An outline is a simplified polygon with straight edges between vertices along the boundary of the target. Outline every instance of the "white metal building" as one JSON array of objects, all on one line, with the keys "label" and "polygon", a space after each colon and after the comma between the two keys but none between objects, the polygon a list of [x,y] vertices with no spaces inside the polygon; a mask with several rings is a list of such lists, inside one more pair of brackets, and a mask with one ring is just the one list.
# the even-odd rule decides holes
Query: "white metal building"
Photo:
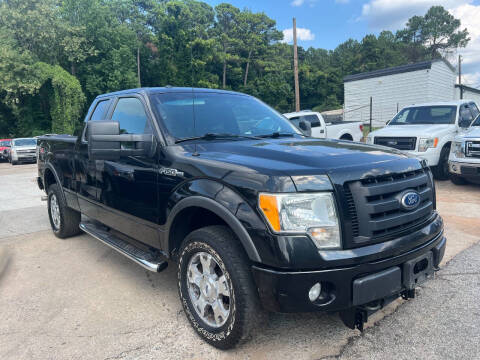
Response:
[{"label": "white metal building", "polygon": [[456,84],[455,87],[455,99],[467,99],[475,101],[478,107],[479,106],[480,108],[480,89],[473,88],[465,85],[460,85]]},{"label": "white metal building", "polygon": [[460,99],[460,89],[463,89],[463,99],[480,100],[480,90],[463,86],[455,85],[457,76],[455,68],[447,60],[440,59],[427,61],[348,76],[344,78],[344,121],[361,121],[368,123],[370,115],[370,97],[372,97],[372,116],[374,126],[382,126],[395,115],[397,111],[408,105],[422,103],[440,101],[448,101]]}]

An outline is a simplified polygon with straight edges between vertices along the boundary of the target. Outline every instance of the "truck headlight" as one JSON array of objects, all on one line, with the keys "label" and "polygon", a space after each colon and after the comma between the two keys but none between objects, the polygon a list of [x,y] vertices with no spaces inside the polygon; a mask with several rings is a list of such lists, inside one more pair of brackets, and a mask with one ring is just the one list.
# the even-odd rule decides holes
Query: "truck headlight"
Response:
[{"label": "truck headlight", "polygon": [[307,193],[277,194],[261,193],[259,196],[259,206],[269,225],[273,232],[281,234],[283,233],[298,234],[308,234],[316,245],[318,249],[332,249],[341,247],[340,233],[337,213],[333,194],[328,192],[321,193]]},{"label": "truck headlight", "polygon": [[374,142],[374,140],[372,136],[367,136],[366,139],[366,144],[373,144]]},{"label": "truck headlight", "polygon": [[420,152],[424,152],[427,151],[428,148],[436,148],[436,147],[438,144],[438,138],[420,138],[419,141],[418,151]]},{"label": "truck headlight", "polygon": [[452,146],[451,150],[457,158],[464,158],[465,156],[465,147],[463,142],[459,142],[455,141]]}]

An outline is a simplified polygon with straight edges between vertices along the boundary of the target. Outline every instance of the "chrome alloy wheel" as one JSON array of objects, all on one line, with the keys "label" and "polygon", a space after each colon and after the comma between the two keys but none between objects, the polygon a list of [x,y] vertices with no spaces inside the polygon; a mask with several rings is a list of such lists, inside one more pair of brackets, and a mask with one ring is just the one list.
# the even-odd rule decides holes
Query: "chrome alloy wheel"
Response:
[{"label": "chrome alloy wheel", "polygon": [[198,252],[191,257],[187,269],[187,283],[189,296],[195,310],[200,318],[211,327],[218,328],[225,324],[230,314],[231,292],[227,280],[223,271],[213,256],[205,252]]},{"label": "chrome alloy wheel", "polygon": [[60,217],[60,211],[59,207],[58,200],[55,194],[52,194],[50,198],[50,210],[52,221],[56,229],[56,230],[60,229],[61,220]]}]

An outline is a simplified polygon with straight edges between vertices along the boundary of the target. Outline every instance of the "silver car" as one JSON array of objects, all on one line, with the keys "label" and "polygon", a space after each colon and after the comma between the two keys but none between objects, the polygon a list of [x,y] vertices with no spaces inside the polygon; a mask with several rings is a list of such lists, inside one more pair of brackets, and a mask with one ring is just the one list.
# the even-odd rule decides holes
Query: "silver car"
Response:
[{"label": "silver car", "polygon": [[36,162],[37,154],[36,156],[37,138],[17,138],[12,140],[11,145],[9,157],[9,160],[13,166],[21,162]]}]

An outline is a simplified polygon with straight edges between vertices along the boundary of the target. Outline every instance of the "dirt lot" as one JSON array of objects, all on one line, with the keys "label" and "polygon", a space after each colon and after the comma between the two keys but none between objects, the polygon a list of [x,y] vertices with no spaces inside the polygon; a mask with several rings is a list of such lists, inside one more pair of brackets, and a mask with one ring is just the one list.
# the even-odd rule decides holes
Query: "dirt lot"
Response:
[{"label": "dirt lot", "polygon": [[[430,358],[439,350],[431,344],[446,344],[452,340],[453,357],[445,350],[438,352],[438,358],[472,356],[479,343],[480,306],[477,300],[459,305],[458,294],[464,292],[480,293],[480,275],[464,267],[465,263],[480,262],[480,256],[468,258],[478,246],[465,251],[462,255],[466,260],[454,261],[441,271],[437,280],[427,283],[416,299],[405,304],[395,303],[373,319],[377,323],[363,334],[345,328],[336,315],[314,314],[271,314],[268,324],[251,342],[229,352],[219,351],[202,342],[194,333],[184,315],[177,294],[174,263],[164,272],[157,274],[148,272],[89,236],[83,235],[65,240],[56,239],[50,232],[45,203],[40,201],[41,194],[34,181],[37,166],[0,163],[0,359],[260,359],[316,359],[334,357],[389,358],[385,350],[396,345],[398,358]],[[438,208],[445,221],[448,244],[444,263],[480,240],[480,186],[457,187],[449,182],[439,182],[437,186]],[[473,281],[453,282],[447,274],[471,274]],[[416,328],[422,336],[411,339],[412,328]],[[449,332],[441,332],[442,326],[449,327]],[[382,341],[375,345],[375,339],[382,337]],[[443,321],[436,330],[437,319]]]}]

